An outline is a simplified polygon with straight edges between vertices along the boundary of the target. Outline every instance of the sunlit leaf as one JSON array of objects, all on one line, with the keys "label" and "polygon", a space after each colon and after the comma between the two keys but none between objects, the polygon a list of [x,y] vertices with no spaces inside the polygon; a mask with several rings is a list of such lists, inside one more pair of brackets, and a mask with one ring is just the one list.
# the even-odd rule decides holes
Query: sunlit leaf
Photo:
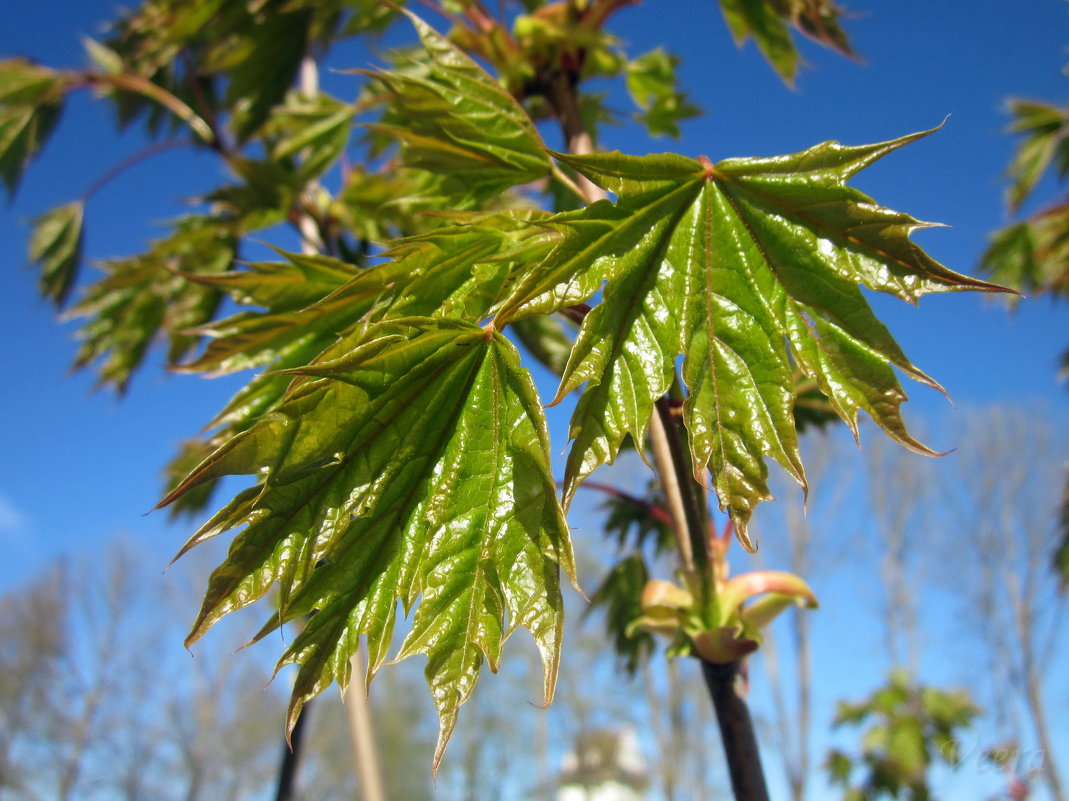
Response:
[{"label": "sunlit leaf", "polygon": [[652,136],[666,135],[679,138],[678,122],[700,115],[701,110],[687,100],[686,95],[677,89],[675,71],[680,62],[678,58],[658,48],[627,63],[626,82],[628,91],[634,101],[644,112],[639,116]]},{"label": "sunlit leaf", "polygon": [[540,315],[517,320],[511,327],[511,331],[522,346],[541,363],[558,376],[564,372],[573,342],[574,328],[569,331],[566,323],[557,315]]},{"label": "sunlit leaf", "polygon": [[1057,296],[1069,296],[1069,203],[1061,203],[1020,222],[1012,224],[994,233],[989,246],[981,258],[980,268],[995,280],[1017,289],[1026,294],[1047,293]]},{"label": "sunlit leaf", "polygon": [[75,360],[75,367],[85,367],[95,362],[100,384],[110,384],[124,392],[133,373],[141,364],[149,348],[161,337],[166,339],[168,361],[177,363],[197,344],[198,336],[188,332],[212,317],[221,298],[219,290],[189,281],[182,273],[222,272],[232,263],[236,241],[228,234],[226,224],[209,218],[190,216],[179,221],[171,235],[154,243],[148,251],[137,256],[96,262],[104,277],[87,287],[68,313],[71,317],[87,319],[78,335],[82,341]]},{"label": "sunlit leaf", "polygon": [[236,108],[236,136],[243,141],[255,132],[267,119],[273,107],[281,103],[296,79],[301,62],[307,52],[309,31],[313,18],[311,10],[299,9],[283,12],[273,9],[259,17],[254,25],[246,26],[241,37],[234,43],[233,52],[226,57],[233,65],[229,71],[227,102]]},{"label": "sunlit leaf", "polygon": [[303,378],[274,412],[226,443],[162,503],[166,504],[203,482],[228,474],[256,474],[262,481],[220,511],[186,546],[243,525],[225,563],[216,569],[190,640],[197,638],[222,615],[256,601],[278,582],[282,610],[263,633],[286,621],[313,614],[280,661],[299,663],[290,710],[291,726],[303,703],[335,681],[349,681],[349,662],[361,633],[367,637],[371,675],[383,664],[399,600],[407,610],[419,603],[399,656],[423,653],[428,657],[426,672],[442,725],[436,763],[484,661],[496,671],[503,641],[517,626],[529,629],[542,653],[547,701],[551,697],[559,655],[562,616],[557,565],[573,571],[568,532],[551,478],[545,422],[533,383],[506,339],[469,324],[420,318],[377,326],[358,348],[296,372]]},{"label": "sunlit leaf", "polygon": [[[166,493],[170,493],[184,480],[186,476],[214,451],[218,445],[203,439],[191,439],[180,443],[176,454],[166,466],[164,472],[164,487]],[[169,515],[172,520],[182,517],[192,517],[205,511],[211,503],[218,482],[209,481],[199,485],[175,500],[168,508]]]},{"label": "sunlit leaf", "polygon": [[457,186],[459,204],[466,205],[516,185],[528,183],[549,174],[550,165],[537,130],[521,106],[473,60],[416,17],[412,16],[429,60],[414,63],[409,70],[373,73],[394,99],[384,122],[372,126],[376,131],[401,141],[404,163],[437,174],[443,182]]},{"label": "sunlit leaf", "polygon": [[73,286],[82,257],[84,207],[81,202],[72,202],[53,209],[35,220],[29,248],[31,261],[37,264],[41,271],[40,284],[42,293],[58,306],[63,305]]},{"label": "sunlit leaf", "polygon": [[0,59],[0,175],[10,195],[14,195],[23,172],[29,162],[38,152],[55,126],[61,110],[63,97],[69,82],[63,75],[21,59]]},{"label": "sunlit leaf", "polygon": [[318,176],[336,162],[348,143],[355,111],[353,106],[341,103],[323,94],[319,94],[312,98],[306,98],[295,92],[285,105],[277,109],[272,118],[272,126],[282,134],[280,141],[273,147],[272,158],[297,158],[300,164],[299,174],[306,181]]},{"label": "sunlit leaf", "polygon": [[794,82],[801,60],[790,32],[791,26],[808,37],[847,56],[854,56],[853,51],[839,21],[842,11],[833,0],[719,0],[720,8],[737,44],[741,44],[752,38],[762,54],[781,78],[789,85]]},{"label": "sunlit leaf", "polygon": [[1060,178],[1064,178],[1069,168],[1069,113],[1064,109],[1036,101],[1016,100],[1010,102],[1010,111],[1015,118],[1009,132],[1023,136],[1008,170],[1012,182],[1007,192],[1007,202],[1011,212],[1016,211],[1029,195],[1042,175],[1053,163]]},{"label": "sunlit leaf", "polygon": [[671,386],[677,353],[684,353],[683,378],[690,391],[683,410],[698,479],[708,466],[720,503],[733,517],[739,538],[747,545],[746,523],[755,504],[769,496],[765,457],[772,457],[804,485],[793,413],[796,368],[809,376],[856,435],[859,412],[864,411],[891,436],[915,450],[930,452],[907,432],[898,408],[905,398],[892,367],[929,386],[939,387],[908,360],[866,302],[860,287],[889,293],[913,303],[924,293],[1001,288],[954,273],[931,259],[908,239],[911,232],[927,225],[905,214],[883,208],[845,183],[854,173],[924,133],[874,145],[851,147],[829,142],[794,155],[710,162],[671,155],[636,157],[613,154],[558,157],[618,198],[554,217],[547,224],[565,233],[564,242],[519,285],[499,313],[499,322],[549,312],[588,300],[607,280],[602,301],[585,317],[558,392],[558,398],[586,383],[571,422],[573,444],[564,479],[566,501],[592,469],[614,459],[626,434],[643,442],[654,402]]}]

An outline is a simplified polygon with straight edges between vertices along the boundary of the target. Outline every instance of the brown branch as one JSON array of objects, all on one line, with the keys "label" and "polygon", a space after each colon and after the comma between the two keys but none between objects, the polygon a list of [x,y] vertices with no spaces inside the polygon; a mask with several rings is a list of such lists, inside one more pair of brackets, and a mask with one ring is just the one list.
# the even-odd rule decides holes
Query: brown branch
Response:
[{"label": "brown branch", "polygon": [[[678,420],[674,414],[672,401],[666,397],[656,401],[656,413],[650,418],[649,435],[657,471],[663,486],[683,570],[704,605],[711,606],[716,590],[709,537],[712,533],[704,493],[694,476],[689,450],[680,435]],[[736,801],[769,801],[756,736],[745,698],[745,667],[742,661],[719,666],[701,660],[703,673],[717,716]],[[573,154],[581,155],[593,152],[593,141],[582,120],[576,89],[577,75],[558,69],[543,82],[543,90],[561,125],[567,148]],[[607,193],[580,173],[576,184],[589,204],[607,198]],[[589,308],[578,310],[573,307],[564,312],[583,320]],[[609,1],[606,5],[617,7],[624,4]]]},{"label": "brown branch", "polygon": [[759,748],[746,700],[747,682],[744,663],[714,664],[703,660],[701,664],[704,678],[715,708],[733,791],[736,801],[770,801],[761,765]]},{"label": "brown branch", "polygon": [[190,142],[182,139],[172,139],[153,144],[132,155],[108,170],[94,181],[83,193],[81,202],[86,203],[107,184],[127,170],[145,160],[168,150],[190,146]]},{"label": "brown branch", "polygon": [[672,526],[674,521],[669,512],[659,505],[629,494],[610,485],[592,481],[586,481],[579,485],[583,489],[601,492],[631,504],[645,511],[660,522],[668,526]]}]

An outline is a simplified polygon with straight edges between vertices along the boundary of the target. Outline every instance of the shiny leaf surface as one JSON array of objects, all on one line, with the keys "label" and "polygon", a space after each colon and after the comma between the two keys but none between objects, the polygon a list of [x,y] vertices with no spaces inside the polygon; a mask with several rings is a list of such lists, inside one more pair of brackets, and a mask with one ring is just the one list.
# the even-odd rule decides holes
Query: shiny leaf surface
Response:
[{"label": "shiny leaf surface", "polygon": [[261,481],[223,508],[186,546],[243,525],[226,562],[216,570],[190,639],[194,640],[224,614],[260,599],[276,582],[280,587],[280,612],[259,635],[314,612],[279,663],[300,663],[289,714],[291,726],[304,702],[335,681],[349,681],[349,662],[361,633],[367,637],[371,675],[384,663],[398,604],[417,610],[398,656],[427,655],[426,673],[442,724],[437,761],[484,661],[496,671],[503,642],[516,627],[528,628],[542,653],[547,701],[552,696],[562,631],[558,566],[574,573],[568,533],[549,468],[548,442],[542,409],[529,375],[519,368],[516,350],[500,335],[456,321],[415,318],[376,326],[354,350],[295,372],[298,378],[283,403],[253,427],[229,440],[202,464],[163,503],[207,481],[229,474],[258,475]]},{"label": "shiny leaf surface", "polygon": [[790,32],[791,27],[818,42],[849,56],[855,55],[839,22],[842,11],[833,0],[718,0],[726,22],[737,44],[741,45],[752,38],[759,50],[776,72],[788,85],[792,85],[802,62]]},{"label": "shiny leaf surface", "polygon": [[671,155],[636,157],[614,154],[557,157],[618,197],[614,204],[604,200],[577,212],[558,215],[546,223],[566,235],[560,246],[519,284],[499,313],[499,322],[560,309],[589,299],[607,280],[602,301],[585,318],[563,377],[557,398],[587,383],[571,422],[572,447],[565,476],[565,499],[600,463],[613,461],[626,434],[642,442],[655,401],[670,388],[677,354],[685,354],[681,373],[690,393],[683,408],[697,479],[709,468],[722,507],[731,513],[740,541],[749,546],[745,525],[755,504],[769,497],[765,457],[772,457],[804,486],[793,411],[796,368],[812,379],[856,435],[859,412],[865,412],[893,438],[918,451],[930,452],[907,432],[898,408],[905,399],[893,368],[928,386],[939,386],[911,363],[872,312],[861,291],[862,286],[914,302],[925,293],[1001,288],[960,275],[938,264],[909,240],[909,233],[928,224],[880,206],[845,183],[855,172],[925,133],[883,143],[852,148],[831,141],[794,155],[712,162]]},{"label": "shiny leaf surface", "polygon": [[435,173],[441,178],[443,191],[457,194],[456,207],[470,206],[473,201],[491,196],[511,186],[527,183],[548,175],[550,163],[537,130],[521,106],[473,60],[416,17],[411,16],[429,59],[425,62],[413,62],[409,69],[374,74],[394,99],[383,122],[372,126],[375,131],[400,140],[405,164]]}]

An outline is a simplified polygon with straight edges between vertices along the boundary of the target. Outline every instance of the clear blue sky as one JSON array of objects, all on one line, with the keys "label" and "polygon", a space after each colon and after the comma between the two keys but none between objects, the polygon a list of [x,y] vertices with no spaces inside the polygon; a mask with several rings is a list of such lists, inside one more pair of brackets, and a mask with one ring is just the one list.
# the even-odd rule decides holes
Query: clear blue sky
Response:
[{"label": "clear blue sky", "polygon": [[[1014,146],[1005,131],[1004,99],[1021,95],[1065,103],[1069,7],[1063,0],[948,2],[851,0],[848,28],[865,63],[857,64],[812,46],[803,49],[809,63],[793,93],[781,84],[751,46],[735,50],[712,0],[678,0],[621,12],[616,30],[634,55],[663,44],[684,57],[681,82],[707,114],[685,125],[682,141],[646,141],[625,128],[605,130],[602,145],[634,152],[669,150],[717,158],[791,152],[830,138],[854,144],[887,139],[947,122],[940,132],[893,155],[857,178],[857,184],[883,204],[947,226],[916,237],[935,257],[957,271],[973,272],[989,232],[1004,223],[1002,174]],[[142,146],[138,135],[115,136],[108,114],[83,95],[71,105],[43,158],[31,167],[15,201],[0,210],[0,257],[6,277],[0,301],[2,452],[0,459],[0,592],[16,584],[58,554],[81,551],[123,532],[159,554],[161,569],[192,527],[168,525],[165,514],[144,515],[159,498],[160,469],[178,441],[194,434],[239,384],[235,381],[168,377],[156,359],[143,370],[128,397],[118,402],[109,392],[93,393],[91,373],[68,374],[76,325],[57,326],[53,310],[37,297],[34,273],[25,267],[26,221],[59,203],[76,198],[105,170]],[[916,364],[943,384],[959,407],[1018,400],[1045,403],[1063,427],[1069,419],[1069,392],[1055,381],[1056,357],[1069,343],[1069,306],[1027,299],[1013,316],[996,301],[962,294],[927,297],[918,308],[877,300],[879,311]],[[212,161],[175,150],[132,170],[97,195],[87,211],[87,255],[101,257],[134,253],[153,233],[152,223],[180,213],[180,200],[209,188],[221,177]],[[81,65],[79,35],[96,32],[115,6],[110,0],[44,0],[38,4],[9,3],[0,30],[0,56],[23,55],[55,65]],[[947,406],[941,395],[909,386],[911,417],[931,420]],[[938,430],[930,443],[942,451],[956,445]],[[554,424],[554,451],[563,449],[564,424]],[[1047,183],[1038,190],[1040,199],[1052,197],[1056,188]]]}]

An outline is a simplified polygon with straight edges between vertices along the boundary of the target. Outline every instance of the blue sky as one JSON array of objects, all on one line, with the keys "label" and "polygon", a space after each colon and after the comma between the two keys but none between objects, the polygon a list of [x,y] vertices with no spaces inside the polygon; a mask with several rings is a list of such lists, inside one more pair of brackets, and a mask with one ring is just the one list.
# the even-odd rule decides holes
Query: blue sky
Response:
[{"label": "blue sky", "polygon": [[[960,272],[973,272],[989,232],[1005,222],[1002,175],[1014,143],[1005,134],[1004,100],[1011,95],[1065,102],[1069,8],[1063,0],[985,0],[969,3],[852,1],[848,28],[865,63],[854,63],[815,47],[803,47],[808,64],[793,92],[783,87],[750,45],[739,52],[730,41],[712,0],[679,0],[621,12],[616,30],[634,55],[663,44],[683,57],[681,84],[708,113],[683,125],[683,139],[648,141],[625,128],[605,130],[602,145],[634,152],[669,150],[718,158],[793,152],[829,138],[854,144],[883,140],[946,123],[939,132],[898,152],[859,176],[855,183],[881,203],[950,227],[920,232],[915,238],[941,262]],[[145,515],[159,498],[160,470],[178,440],[193,435],[239,384],[236,380],[169,377],[156,359],[146,367],[121,402],[108,391],[94,393],[91,373],[69,374],[76,325],[57,325],[54,311],[37,297],[34,273],[25,267],[26,221],[55,205],[78,197],[102,172],[143,146],[137,134],[115,135],[108,113],[82,95],[71,106],[43,157],[31,167],[14,202],[0,210],[0,260],[7,275],[0,301],[3,451],[0,467],[0,591],[10,588],[59,554],[81,552],[117,534],[126,534],[159,558],[160,570],[191,530],[189,524],[169,525],[163,513]],[[915,363],[943,384],[959,408],[1014,401],[1046,405],[1057,427],[1069,422],[1069,392],[1055,381],[1056,357],[1069,343],[1069,307],[1029,298],[1011,316],[1000,302],[969,294],[925,297],[918,308],[876,298],[877,309]],[[95,196],[88,210],[87,254],[100,257],[134,253],[157,231],[152,224],[181,212],[181,200],[208,188],[221,177],[212,160],[173,150],[124,174]],[[113,2],[46,0],[37,4],[9,4],[0,33],[0,55],[22,54],[57,66],[81,64],[80,34],[95,33],[114,8]],[[927,422],[946,419],[947,404],[940,394],[909,386],[909,418]],[[957,447],[950,432],[929,426],[931,445],[941,451]],[[564,420],[554,422],[555,452],[563,448]],[[1049,182],[1038,191],[1039,202],[1057,191]],[[349,79],[329,78],[340,93]]]}]

